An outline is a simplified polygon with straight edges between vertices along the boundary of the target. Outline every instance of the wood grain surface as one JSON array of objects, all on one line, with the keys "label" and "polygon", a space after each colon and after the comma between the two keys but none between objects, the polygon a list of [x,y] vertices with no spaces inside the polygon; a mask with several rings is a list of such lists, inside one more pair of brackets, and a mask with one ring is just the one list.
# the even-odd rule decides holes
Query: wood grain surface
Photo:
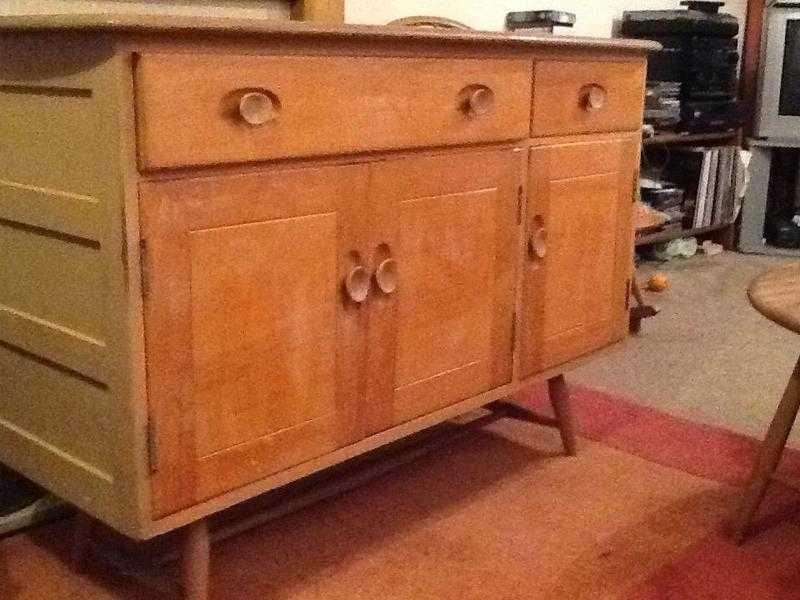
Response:
[{"label": "wood grain surface", "polygon": [[501,44],[534,47],[572,47],[598,49],[614,49],[642,53],[659,50],[660,44],[645,40],[558,36],[522,36],[504,32],[470,31],[447,29],[336,24],[244,18],[226,18],[203,16],[164,15],[145,8],[136,13],[92,10],[89,3],[86,11],[49,15],[17,13],[0,16],[0,30],[54,31],[65,30],[174,33],[179,32],[206,32],[238,36],[251,34],[274,37],[291,36],[299,38],[309,37],[362,39],[366,40],[391,39],[412,41],[416,39],[461,41],[476,45]]},{"label": "wood grain surface", "polygon": [[[304,156],[327,155],[397,148],[487,142],[526,138],[530,123],[531,60],[392,58],[358,57],[257,56],[186,54],[143,54],[136,63],[136,99],[141,167],[147,169]],[[238,110],[242,95],[255,92],[269,96],[275,107],[275,117],[259,127],[247,124]],[[464,105],[466,92],[475,89],[488,90],[493,101],[483,114],[473,115]]]},{"label": "wood grain surface", "polygon": [[796,333],[800,333],[800,263],[790,265],[772,269],[754,279],[748,289],[748,296],[753,307],[769,319],[782,326]]}]

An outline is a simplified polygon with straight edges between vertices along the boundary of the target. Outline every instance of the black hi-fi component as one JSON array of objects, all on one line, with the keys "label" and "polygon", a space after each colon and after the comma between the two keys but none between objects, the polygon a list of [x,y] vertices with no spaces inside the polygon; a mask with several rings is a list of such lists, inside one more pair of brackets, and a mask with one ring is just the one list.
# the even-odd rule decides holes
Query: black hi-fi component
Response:
[{"label": "black hi-fi component", "polygon": [[688,6],[688,10],[625,11],[621,31],[627,37],[656,40],[662,44],[664,50],[651,56],[648,67],[648,82],[654,84],[661,82],[680,83],[681,118],[677,128],[683,130],[702,131],[732,128],[741,124],[742,112],[736,97],[738,52],[736,39],[739,29],[737,18],[717,11],[723,2],[687,1],[680,4]]}]

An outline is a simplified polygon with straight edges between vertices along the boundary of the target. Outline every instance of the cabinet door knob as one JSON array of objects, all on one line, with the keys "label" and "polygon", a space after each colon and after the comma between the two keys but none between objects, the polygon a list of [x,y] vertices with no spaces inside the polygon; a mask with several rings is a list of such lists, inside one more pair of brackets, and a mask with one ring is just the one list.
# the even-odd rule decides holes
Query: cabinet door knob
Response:
[{"label": "cabinet door knob", "polygon": [[238,110],[241,117],[246,123],[254,127],[263,125],[269,121],[274,120],[277,116],[276,108],[274,100],[267,93],[259,92],[249,92],[242,95],[239,101]]},{"label": "cabinet door knob", "polygon": [[387,258],[377,266],[374,277],[379,289],[387,295],[396,292],[398,281],[398,270],[397,261],[391,258]]},{"label": "cabinet door knob", "polygon": [[355,266],[349,271],[344,280],[344,288],[350,300],[356,303],[362,303],[367,299],[370,287],[370,277],[368,271],[362,266]]},{"label": "cabinet door knob", "polygon": [[590,111],[596,111],[601,109],[605,106],[607,99],[607,92],[604,87],[598,84],[591,84],[582,89],[582,103],[585,110]]},{"label": "cabinet door knob", "polygon": [[530,235],[528,241],[528,250],[529,254],[532,259],[544,259],[547,253],[547,232],[545,227],[540,225],[536,227]]},{"label": "cabinet door knob", "polygon": [[471,85],[464,88],[460,93],[460,104],[463,111],[469,116],[474,118],[487,116],[493,112],[495,101],[495,95],[492,89],[484,85]]}]

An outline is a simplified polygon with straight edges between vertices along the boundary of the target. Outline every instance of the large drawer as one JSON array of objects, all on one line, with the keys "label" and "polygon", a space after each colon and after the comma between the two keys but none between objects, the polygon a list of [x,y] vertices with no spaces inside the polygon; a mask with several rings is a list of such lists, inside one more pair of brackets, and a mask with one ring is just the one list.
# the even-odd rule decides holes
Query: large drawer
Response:
[{"label": "large drawer", "polygon": [[534,86],[531,133],[532,137],[599,132],[637,130],[641,127],[644,101],[645,62],[606,62],[545,60],[536,62],[534,66]]},{"label": "large drawer", "polygon": [[334,57],[172,54],[144,54],[137,58],[135,74],[139,167],[149,169],[391,149],[508,140],[526,138],[529,130],[532,65],[530,61],[497,59],[488,60],[417,58]]}]

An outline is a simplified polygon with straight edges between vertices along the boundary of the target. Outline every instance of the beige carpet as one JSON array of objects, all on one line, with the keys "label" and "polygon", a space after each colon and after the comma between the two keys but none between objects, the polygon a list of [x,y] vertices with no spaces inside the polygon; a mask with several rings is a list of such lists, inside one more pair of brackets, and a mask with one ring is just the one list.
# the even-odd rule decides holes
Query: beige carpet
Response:
[{"label": "beige carpet", "polygon": [[[800,337],[772,324],[749,306],[745,294],[748,282],[764,269],[786,263],[790,259],[727,253],[713,257],[698,257],[657,265],[646,263],[638,272],[642,286],[651,272],[658,270],[669,275],[670,288],[662,294],[647,293],[648,300],[659,305],[663,310],[658,316],[644,322],[642,335],[632,338],[624,347],[586,365],[573,374],[572,379],[586,386],[629,397],[643,404],[692,420],[722,427],[761,438],[771,418],[800,349]],[[800,427],[793,434],[790,444],[800,447]]]}]

